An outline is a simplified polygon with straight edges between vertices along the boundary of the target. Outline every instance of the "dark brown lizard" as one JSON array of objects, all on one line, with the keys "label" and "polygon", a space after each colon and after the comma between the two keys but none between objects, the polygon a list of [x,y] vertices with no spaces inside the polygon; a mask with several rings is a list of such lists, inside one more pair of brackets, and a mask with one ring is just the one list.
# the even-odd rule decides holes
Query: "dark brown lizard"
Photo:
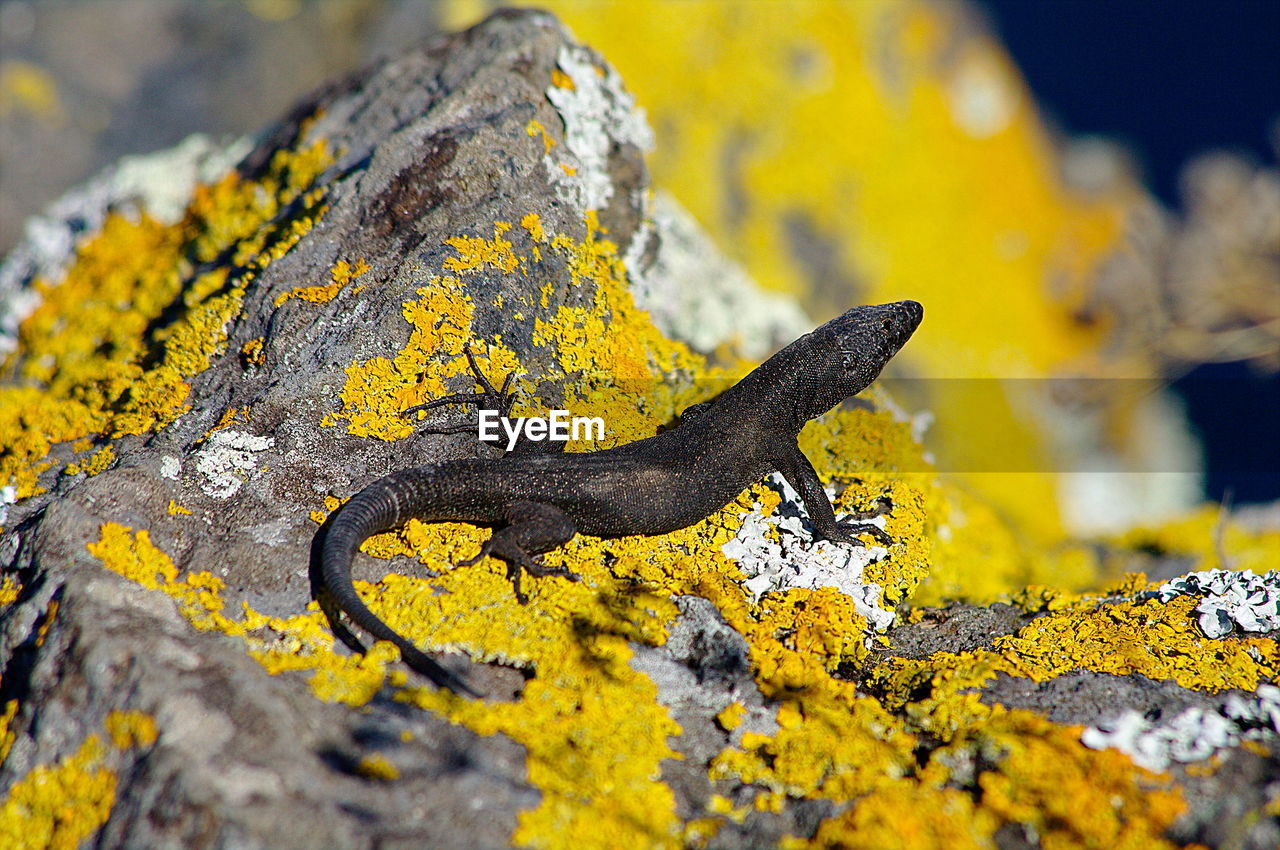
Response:
[{"label": "dark brown lizard", "polygon": [[[750,484],[779,471],[804,501],[816,538],[857,545],[859,532],[884,537],[876,526],[837,520],[816,472],[797,444],[802,426],[868,386],[911,336],[923,317],[923,308],[915,301],[857,307],[786,346],[717,398],[686,409],[676,427],[646,439],[594,453],[513,453],[497,459],[462,459],[401,471],[375,481],[353,497],[330,518],[318,543],[320,577],[333,602],[353,621],[376,638],[396,644],[406,663],[438,685],[473,694],[473,689],[380,620],[364,603],[352,584],[351,564],[364,539],[415,518],[430,521],[463,521],[497,526],[492,536],[464,566],[491,555],[505,561],[518,598],[523,602],[520,575],[577,577],[566,569],[544,566],[536,556],[560,546],[579,533],[605,538],[663,534],[694,524],[732,501]],[[506,385],[496,389],[471,361],[483,393],[442,398],[422,408],[461,401],[496,407],[505,415],[511,404]]]}]

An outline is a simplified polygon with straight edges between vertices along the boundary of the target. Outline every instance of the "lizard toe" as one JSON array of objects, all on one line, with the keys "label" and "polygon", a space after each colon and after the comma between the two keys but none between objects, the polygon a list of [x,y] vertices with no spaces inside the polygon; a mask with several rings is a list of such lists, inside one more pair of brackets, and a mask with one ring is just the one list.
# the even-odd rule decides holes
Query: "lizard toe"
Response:
[{"label": "lizard toe", "polygon": [[856,535],[869,534],[881,545],[888,546],[893,544],[893,538],[884,530],[873,524],[846,521],[837,525],[847,538],[836,542],[845,542],[860,546],[865,545]]},{"label": "lizard toe", "polygon": [[490,554],[490,546],[486,543],[474,557],[457,562],[457,566],[473,566],[485,558]]}]

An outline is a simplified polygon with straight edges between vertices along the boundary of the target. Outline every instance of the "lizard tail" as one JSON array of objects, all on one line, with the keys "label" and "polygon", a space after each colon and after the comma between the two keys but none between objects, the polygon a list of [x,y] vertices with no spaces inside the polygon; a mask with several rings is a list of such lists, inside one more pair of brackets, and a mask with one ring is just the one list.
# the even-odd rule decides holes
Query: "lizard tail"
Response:
[{"label": "lizard tail", "polygon": [[359,546],[370,536],[397,526],[403,522],[394,493],[383,480],[365,489],[340,508],[327,532],[321,553],[321,573],[324,585],[340,610],[359,626],[377,639],[390,642],[400,649],[402,661],[440,687],[477,697],[481,696],[459,677],[419,650],[413,643],[390,627],[368,608],[355,589],[351,573],[351,566]]}]

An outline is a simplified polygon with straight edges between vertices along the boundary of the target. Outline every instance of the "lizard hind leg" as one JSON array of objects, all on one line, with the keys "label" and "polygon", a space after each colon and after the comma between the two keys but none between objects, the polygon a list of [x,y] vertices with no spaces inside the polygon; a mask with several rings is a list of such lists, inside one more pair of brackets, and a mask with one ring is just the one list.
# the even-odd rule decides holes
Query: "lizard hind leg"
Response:
[{"label": "lizard hind leg", "polygon": [[459,566],[472,565],[487,556],[493,556],[508,563],[508,576],[512,582],[515,595],[520,604],[527,604],[528,599],[521,587],[522,571],[536,577],[561,576],[577,582],[581,578],[566,568],[549,566],[541,563],[537,556],[564,544],[576,535],[576,527],[571,517],[560,509],[550,504],[528,501],[517,501],[507,505],[504,518],[507,524],[497,529],[475,557],[459,562]]}]

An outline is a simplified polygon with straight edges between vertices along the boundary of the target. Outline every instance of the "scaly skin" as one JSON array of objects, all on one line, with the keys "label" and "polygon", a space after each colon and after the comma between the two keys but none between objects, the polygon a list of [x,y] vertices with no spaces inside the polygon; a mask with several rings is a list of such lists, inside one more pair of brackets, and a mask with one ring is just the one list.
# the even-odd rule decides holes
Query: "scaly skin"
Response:
[{"label": "scaly skin", "polygon": [[[735,499],[745,488],[772,472],[780,472],[803,499],[817,538],[857,545],[856,533],[884,534],[874,526],[838,521],[816,473],[796,441],[804,424],[866,388],[917,329],[924,309],[913,300],[855,308],[788,345],[714,400],[686,409],[678,426],[653,437],[599,452],[550,454],[515,453],[496,459],[465,459],[405,470],[372,482],[331,517],[318,541],[321,579],[333,602],[362,629],[399,647],[406,663],[438,685],[475,695],[466,684],[380,620],[363,602],[352,585],[351,562],[363,540],[412,519],[493,524],[497,529],[470,564],[490,554],[507,562],[518,599],[525,601],[519,585],[522,569],[535,576],[558,575],[577,580],[568,570],[544,567],[534,557],[569,541],[577,532],[604,538],[667,533],[696,523]],[[458,400],[497,407],[505,414],[510,402],[505,385],[498,391],[476,370],[483,393],[440,400],[427,406]]]}]

